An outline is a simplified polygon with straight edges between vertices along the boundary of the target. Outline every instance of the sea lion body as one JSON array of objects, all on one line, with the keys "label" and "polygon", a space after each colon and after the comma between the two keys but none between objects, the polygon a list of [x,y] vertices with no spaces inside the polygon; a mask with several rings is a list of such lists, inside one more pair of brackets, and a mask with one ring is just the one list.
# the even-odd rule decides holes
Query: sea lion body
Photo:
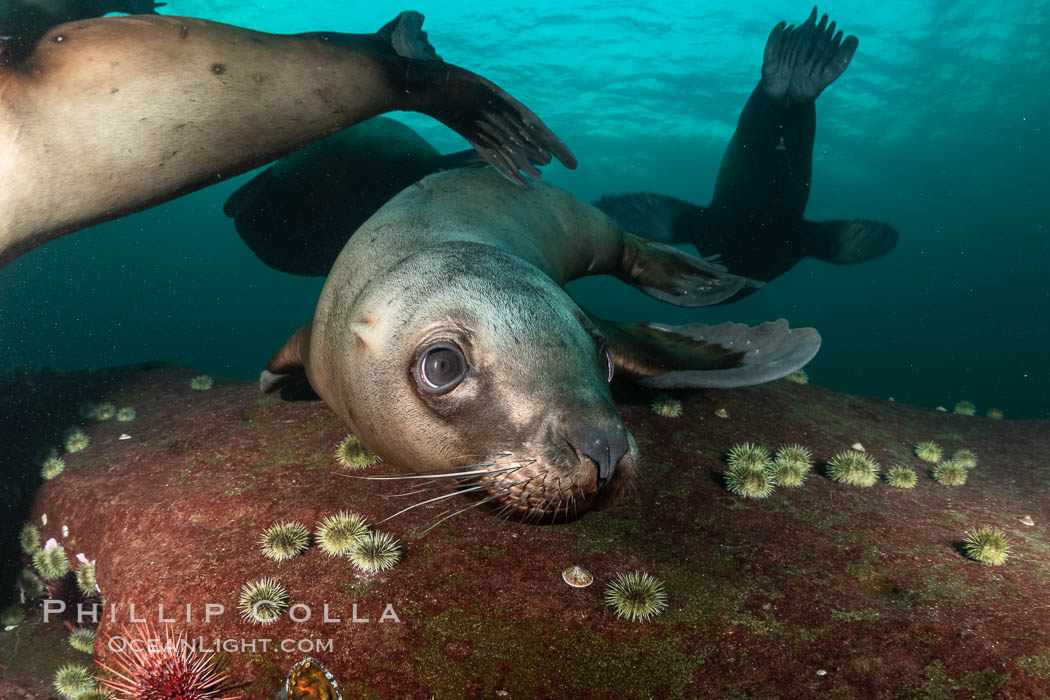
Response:
[{"label": "sea lion body", "polygon": [[[534,174],[532,163],[549,162],[552,153],[573,166],[572,156],[534,115],[497,87],[475,75],[439,60],[419,29],[423,17],[406,12],[376,35],[332,34],[274,35],[197,19],[163,16],[113,17],[80,21],[49,29],[25,60],[0,65],[0,200],[0,266],[29,249],[68,232],[141,209],[251,169],[335,131],[390,110],[413,110],[431,114],[460,132],[508,177],[518,177],[518,167]],[[497,137],[483,131],[491,117],[507,127]],[[512,139],[521,146],[502,149]]]},{"label": "sea lion body", "polygon": [[[704,334],[724,327],[641,328],[595,320],[575,304],[561,285],[588,274],[614,274],[659,298],[688,306],[715,303],[740,291],[746,282],[698,259],[623,232],[608,216],[561,190],[538,183],[522,190],[485,170],[456,170],[429,176],[392,198],[350,238],[331,269],[312,319],[272,359],[261,379],[262,389],[273,391],[299,372],[360,439],[387,462],[417,473],[482,464],[477,494],[523,517],[560,519],[611,503],[636,470],[637,450],[617,412],[608,387],[613,361],[619,374],[640,380],[664,379],[677,386],[704,386],[703,377],[747,367],[751,384],[762,372],[755,360],[772,361],[784,375],[813,356],[820,341],[813,329],[788,330],[781,321],[772,345],[759,337],[771,329],[738,331],[730,343],[717,346],[702,339]],[[435,391],[427,377],[431,353],[453,353],[467,370],[452,387]],[[441,372],[449,365],[434,361]]]},{"label": "sea lion body", "polygon": [[778,23],[771,32],[765,50],[762,77],[741,112],[735,132],[723,155],[711,203],[705,207],[664,195],[652,193],[605,196],[596,205],[619,222],[624,228],[666,243],[692,243],[703,255],[716,255],[730,271],[756,280],[769,281],[783,274],[807,256],[838,264],[860,263],[883,255],[895,248],[899,233],[887,223],[864,219],[812,222],[803,218],[810,192],[816,121],[815,98],[847,68],[859,43],[855,36],[846,36],[824,15],[818,24],[815,7],[807,21],[796,27]]}]

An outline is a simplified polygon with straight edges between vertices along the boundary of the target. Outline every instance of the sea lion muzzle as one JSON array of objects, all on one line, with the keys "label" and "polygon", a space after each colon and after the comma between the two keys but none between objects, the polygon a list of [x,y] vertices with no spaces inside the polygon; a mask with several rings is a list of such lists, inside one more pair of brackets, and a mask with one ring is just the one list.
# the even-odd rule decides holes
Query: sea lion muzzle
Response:
[{"label": "sea lion muzzle", "polygon": [[621,423],[617,422],[616,426],[609,431],[593,425],[581,425],[567,432],[565,437],[580,458],[581,462],[593,462],[597,471],[597,491],[601,491],[611,480],[620,461],[626,454],[629,447],[626,431]]}]

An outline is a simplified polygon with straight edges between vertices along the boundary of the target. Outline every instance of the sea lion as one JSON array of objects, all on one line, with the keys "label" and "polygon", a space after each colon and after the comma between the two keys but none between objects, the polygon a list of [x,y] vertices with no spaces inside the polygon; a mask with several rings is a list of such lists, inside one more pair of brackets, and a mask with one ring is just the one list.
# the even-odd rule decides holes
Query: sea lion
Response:
[{"label": "sea lion", "polygon": [[332,135],[283,158],[238,189],[225,203],[223,211],[234,220],[239,235],[261,261],[275,269],[292,274],[322,276],[327,274],[350,234],[398,192],[429,174],[459,167],[484,165],[484,161],[472,149],[443,156],[412,129],[398,121],[384,117],[377,117]]},{"label": "sea lion", "polygon": [[4,0],[0,5],[0,38],[7,39],[11,42],[12,52],[19,55],[27,52],[49,28],[71,21],[103,16],[109,13],[144,14],[156,14],[156,9],[167,3],[150,0]]},{"label": "sea lion", "polygon": [[566,282],[585,275],[612,274],[659,299],[686,307],[717,303],[741,291],[749,282],[710,262],[624,232],[608,216],[562,190],[539,183],[520,189],[487,170],[459,169],[431,175],[397,194],[351,236],[329,272],[314,314],[271,359],[259,380],[262,391],[273,392],[301,376],[366,445],[389,463],[410,471],[456,478],[458,488],[523,519],[561,519],[611,504],[636,470],[637,450],[615,407],[608,385],[614,375],[657,387],[725,387],[755,384],[784,376],[807,363],[819,349],[820,337],[814,329],[789,329],[785,320],[750,328],[737,324],[671,326],[606,322],[584,313],[562,288]]},{"label": "sea lion", "polygon": [[29,249],[67,233],[147,207],[251,169],[331,133],[389,110],[417,111],[433,116],[463,135],[486,160],[509,179],[524,180],[519,170],[538,178],[535,165],[548,163],[553,155],[569,167],[576,166],[573,155],[534,114],[490,81],[439,59],[421,29],[423,16],[409,11],[369,36],[328,33],[273,35],[204,20],[155,15],[90,19],[61,25],[46,32],[26,58],[15,61],[9,54],[10,42],[0,40],[0,256],[0,266]]},{"label": "sea lion", "polygon": [[704,255],[717,255],[731,272],[767,282],[791,269],[803,257],[810,256],[838,264],[858,263],[884,255],[895,247],[899,233],[889,224],[863,219],[810,222],[802,218],[809,196],[816,122],[815,98],[847,68],[859,43],[854,35],[843,38],[824,14],[818,24],[815,6],[809,18],[798,27],[777,23],[766,43],[761,79],[748,100],[721,163],[711,204],[706,208],[660,194],[646,193],[604,197],[595,204],[626,228],[667,243],[692,243]]}]

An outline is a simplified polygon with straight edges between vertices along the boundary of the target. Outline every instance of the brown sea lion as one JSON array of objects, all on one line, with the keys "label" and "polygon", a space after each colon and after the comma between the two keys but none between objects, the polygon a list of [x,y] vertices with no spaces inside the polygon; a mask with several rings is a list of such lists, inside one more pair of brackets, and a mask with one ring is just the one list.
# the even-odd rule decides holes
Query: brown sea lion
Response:
[{"label": "brown sea lion", "polygon": [[422,16],[409,11],[370,36],[328,33],[273,35],[203,20],[163,16],[106,17],[64,24],[46,31],[26,58],[12,56],[10,42],[0,40],[0,244],[0,267],[27,250],[67,233],[154,205],[261,165],[328,134],[390,110],[418,111],[433,116],[460,133],[505,177],[522,181],[521,171],[538,178],[537,164],[547,164],[553,155],[569,167],[576,166],[573,156],[533,113],[490,81],[439,59],[421,30]]},{"label": "brown sea lion", "polygon": [[612,323],[590,317],[567,294],[562,285],[583,275],[612,274],[659,299],[679,305],[700,306],[726,300],[749,284],[714,264],[622,231],[608,216],[562,190],[536,182],[523,190],[487,170],[459,169],[429,176],[397,194],[351,236],[331,269],[313,317],[273,357],[259,380],[262,390],[272,392],[304,374],[315,391],[372,451],[399,468],[455,480],[456,487],[521,518],[556,520],[611,504],[636,470],[637,450],[616,409],[608,385],[614,374],[656,387],[724,387],[754,384],[782,377],[809,362],[821,342],[815,329],[789,329],[784,320],[751,328],[737,324],[668,326]]},{"label": "brown sea lion", "polygon": [[156,14],[156,8],[167,4],[150,0],[1,0],[0,5],[0,37],[9,40],[15,53],[27,52],[46,31],[52,27],[71,21],[104,16],[109,13],[144,14]]}]

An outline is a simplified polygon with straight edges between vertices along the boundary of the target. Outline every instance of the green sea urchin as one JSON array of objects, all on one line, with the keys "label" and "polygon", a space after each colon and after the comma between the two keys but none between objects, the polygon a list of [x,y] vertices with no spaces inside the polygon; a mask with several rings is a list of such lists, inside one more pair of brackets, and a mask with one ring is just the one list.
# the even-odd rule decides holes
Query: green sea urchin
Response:
[{"label": "green sea urchin", "polygon": [[258,624],[267,625],[275,622],[286,609],[288,604],[288,595],[286,590],[276,579],[268,577],[257,581],[245,583],[241,590],[238,607],[244,619]]},{"label": "green sea urchin", "polygon": [[25,612],[23,608],[20,604],[14,603],[0,611],[0,626],[7,627],[15,626],[21,624],[26,618]]},{"label": "green sea urchin", "polygon": [[96,566],[94,561],[82,561],[76,572],[77,586],[84,595],[91,596],[98,594],[96,574]]},{"label": "green sea urchin", "polygon": [[924,441],[916,444],[913,450],[918,458],[924,461],[932,463],[936,463],[941,460],[943,453],[941,447],[936,443],[932,441]]},{"label": "green sea urchin", "polygon": [[114,697],[109,690],[103,689],[95,688],[79,696],[76,700],[114,700]]},{"label": "green sea urchin", "polygon": [[759,499],[768,497],[774,490],[776,483],[771,467],[755,469],[743,466],[735,466],[726,470],[724,477],[727,490],[734,494],[747,498]]},{"label": "green sea urchin", "polygon": [[768,450],[764,447],[747,442],[733,445],[728,454],[727,459],[730,469],[743,469],[759,471],[767,469],[772,466],[772,459]]},{"label": "green sea urchin", "polygon": [[808,374],[804,370],[800,369],[785,376],[785,379],[800,384],[808,384],[809,380]]},{"label": "green sea urchin", "polygon": [[951,459],[952,461],[967,469],[974,469],[977,465],[977,456],[974,450],[967,448],[956,450]]},{"label": "green sea urchin", "polygon": [[74,649],[90,654],[94,653],[95,632],[89,628],[78,628],[72,632],[68,638],[68,642]]},{"label": "green sea urchin", "polygon": [[398,541],[387,533],[375,532],[370,532],[358,540],[350,550],[349,557],[353,564],[360,569],[370,573],[380,571],[394,566],[400,560],[401,550]]},{"label": "green sea urchin", "polygon": [[28,569],[22,569],[17,578],[17,586],[25,597],[27,599],[36,599],[43,595],[46,590],[43,583],[37,575]]},{"label": "green sea urchin", "polygon": [[39,549],[41,542],[40,531],[33,525],[28,523],[20,530],[20,543],[23,553],[31,555]]},{"label": "green sea urchin", "polygon": [[953,410],[954,414],[972,416],[976,414],[976,407],[972,402],[965,400],[957,402]]},{"label": "green sea urchin", "polygon": [[990,419],[997,420],[1001,420],[1004,418],[1004,414],[1003,410],[998,408],[993,407],[986,410],[986,417]]},{"label": "green sea urchin", "polygon": [[110,402],[105,402],[97,405],[94,417],[97,420],[104,421],[113,418],[117,412],[116,406]]},{"label": "green sea urchin", "polygon": [[117,411],[116,418],[118,422],[130,422],[136,419],[137,415],[136,410],[132,407],[122,407]]},{"label": "green sea urchin", "polygon": [[893,467],[886,473],[885,478],[886,482],[890,485],[899,488],[914,488],[917,483],[917,475],[914,470],[904,466],[898,465]]},{"label": "green sea urchin", "polygon": [[214,385],[214,379],[208,375],[199,375],[191,378],[190,385],[191,389],[200,391],[204,391],[212,389]]},{"label": "green sea urchin", "polygon": [[325,517],[315,534],[315,538],[321,550],[330,556],[343,556],[349,554],[354,544],[367,534],[368,530],[365,519],[361,515],[341,510],[338,514]]},{"label": "green sea urchin", "polygon": [[58,693],[65,698],[77,700],[95,687],[95,681],[87,667],[74,663],[62,666],[55,674],[53,686]]},{"label": "green sea urchin", "polygon": [[658,415],[667,418],[675,418],[680,416],[682,412],[682,405],[680,400],[666,395],[662,395],[653,399],[650,404],[651,410]]},{"label": "green sea urchin", "polygon": [[645,572],[636,571],[628,573],[620,573],[606,588],[604,598],[607,605],[612,607],[618,617],[634,621],[648,620],[667,608],[667,596],[662,582]]},{"label": "green sea urchin", "polygon": [[952,460],[943,460],[937,464],[933,470],[932,475],[935,480],[943,485],[954,486],[960,486],[966,483],[967,477],[967,469]]},{"label": "green sea urchin", "polygon": [[263,555],[276,561],[282,561],[293,558],[306,550],[309,543],[309,530],[302,524],[295,521],[289,522],[276,522],[263,532],[260,539]]},{"label": "green sea urchin", "polygon": [[36,551],[32,558],[33,565],[44,580],[53,580],[64,576],[69,570],[69,564],[67,556],[63,548],[52,538],[43,548]]},{"label": "green sea urchin", "polygon": [[81,417],[85,419],[96,419],[98,412],[98,405],[92,402],[83,402],[79,404],[78,412]]},{"label": "green sea urchin", "polygon": [[69,453],[73,453],[85,450],[91,443],[90,437],[81,427],[72,427],[65,432],[64,439],[65,450]]},{"label": "green sea urchin", "polygon": [[992,527],[979,527],[968,532],[964,541],[964,550],[967,556],[976,561],[995,566],[1002,565],[1008,558],[1011,547],[1003,531]]},{"label": "green sea urchin", "polygon": [[869,487],[875,484],[878,478],[879,466],[872,458],[865,454],[855,450],[844,450],[835,455],[827,464],[828,476],[837,482],[854,486]]},{"label": "green sea urchin", "polygon": [[56,456],[50,456],[45,459],[41,468],[41,475],[43,479],[48,480],[53,479],[62,473],[66,467],[64,460]]},{"label": "green sea urchin", "polygon": [[802,486],[812,466],[811,453],[809,449],[798,444],[780,446],[777,450],[774,457],[773,474],[776,484],[785,487],[797,487]]},{"label": "green sea urchin", "polygon": [[342,440],[335,452],[336,460],[344,467],[350,469],[362,469],[370,466],[380,461],[379,457],[366,448],[355,435],[351,434]]}]

